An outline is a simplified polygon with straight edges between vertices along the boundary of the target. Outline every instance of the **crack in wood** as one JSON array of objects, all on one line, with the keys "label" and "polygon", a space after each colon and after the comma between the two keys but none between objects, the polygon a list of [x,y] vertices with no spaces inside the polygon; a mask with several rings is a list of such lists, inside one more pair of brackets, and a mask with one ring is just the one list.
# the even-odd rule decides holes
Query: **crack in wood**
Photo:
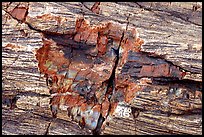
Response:
[{"label": "crack in wood", "polygon": [[[110,95],[109,101],[111,101],[111,97],[115,89],[115,72],[118,65],[119,59],[119,52],[122,40],[123,40],[125,32],[127,31],[129,23],[129,21],[130,13],[129,16],[127,18],[127,23],[125,31],[123,31],[122,36],[121,36],[119,44],[118,49],[115,50],[116,55],[116,59],[114,67],[112,71],[112,73],[108,81],[107,91],[105,92],[111,92]],[[101,128],[103,124],[103,123],[108,116],[109,116],[110,111],[112,107],[111,104],[109,106],[108,113],[104,120],[103,121],[103,122],[98,122],[100,123],[99,128],[96,128],[96,130],[94,130],[93,134],[95,135],[99,135],[101,131],[100,127]]]},{"label": "crack in wood", "polygon": [[[137,117],[138,117],[140,113],[140,109],[134,108],[136,107],[131,107],[131,112],[133,117],[134,123],[136,126],[137,124]],[[135,125],[135,134],[137,134],[137,129]]]},{"label": "crack in wood", "polygon": [[49,130],[51,123],[52,122],[49,122],[45,132],[44,135],[49,135]]}]

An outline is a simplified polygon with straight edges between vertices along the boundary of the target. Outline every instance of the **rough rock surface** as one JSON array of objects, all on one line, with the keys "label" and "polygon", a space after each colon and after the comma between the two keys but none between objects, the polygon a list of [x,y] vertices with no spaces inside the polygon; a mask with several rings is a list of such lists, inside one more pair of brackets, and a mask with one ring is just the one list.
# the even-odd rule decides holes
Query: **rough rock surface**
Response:
[{"label": "rough rock surface", "polygon": [[[96,134],[141,134],[202,134],[201,113],[202,107],[202,72],[202,56],[201,32],[202,24],[201,20],[202,10],[198,3],[137,3],[127,2],[110,3],[92,2],[60,3],[37,3],[29,2],[17,3],[2,3],[3,14],[2,19],[2,58],[3,87],[2,102],[3,106],[2,121],[3,134],[90,134],[89,128]],[[56,118],[52,118],[49,109],[50,105],[52,114]],[[139,39],[137,29],[140,33],[140,37],[144,40]],[[82,131],[80,127],[86,127]],[[41,78],[43,73],[45,79]],[[49,89],[47,91],[46,83]]]},{"label": "rough rock surface", "polygon": [[[125,36],[125,30],[123,30],[121,26],[116,26],[116,24],[109,22],[92,27],[88,21],[82,18],[78,18],[76,21],[76,25],[74,31],[69,31],[70,35],[54,35],[44,34],[43,43],[44,43],[43,47],[37,50],[36,57],[39,62],[38,66],[41,73],[45,74],[47,81],[50,85],[50,92],[52,97],[51,102],[51,109],[54,117],[56,117],[58,108],[67,110],[69,115],[81,125],[93,130],[98,130],[96,126],[101,127],[102,123],[108,116],[114,112],[115,103],[119,102],[111,98],[111,95],[115,96],[112,92],[112,90],[115,85],[111,85],[113,82],[115,73],[115,69],[118,62],[118,54],[120,47],[124,47],[123,52],[127,52],[129,50],[139,51],[140,47],[143,42],[138,36],[135,28],[129,29]],[[123,57],[126,59],[125,54]],[[100,124],[99,121],[102,121]]]}]

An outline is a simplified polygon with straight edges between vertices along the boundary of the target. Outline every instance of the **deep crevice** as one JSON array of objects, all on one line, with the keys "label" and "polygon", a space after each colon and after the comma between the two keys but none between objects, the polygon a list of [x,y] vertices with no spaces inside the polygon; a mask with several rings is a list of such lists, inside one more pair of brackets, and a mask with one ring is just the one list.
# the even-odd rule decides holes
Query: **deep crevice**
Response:
[{"label": "deep crevice", "polygon": [[[114,50],[116,55],[116,59],[115,64],[113,68],[112,73],[110,77],[107,82],[108,83],[106,93],[104,93],[109,95],[108,97],[108,101],[111,102],[111,98],[113,93],[115,89],[115,73],[119,60],[119,51],[123,37],[124,37],[124,32],[123,32],[120,42],[118,49],[111,48]],[[101,125],[102,127],[104,120],[105,122],[105,118],[101,116],[100,115],[96,129],[92,131],[93,135],[100,135],[101,129]],[[109,113],[111,109],[111,105],[110,103],[108,110],[107,118],[109,115]],[[100,121],[102,117],[103,121],[100,122]]]},{"label": "deep crevice", "polygon": [[[115,64],[113,68],[112,73],[107,83],[108,83],[107,88],[106,94],[110,95],[109,96],[108,100],[109,100],[110,103],[111,101],[111,99],[112,95],[115,90],[115,76],[116,68],[117,68],[120,57],[119,54],[119,49],[120,51],[122,40],[123,42],[125,32],[127,31],[129,23],[128,18],[129,20],[130,13],[128,17],[127,16],[127,21],[126,30],[124,31],[123,32],[120,40],[119,45],[117,49],[112,48],[114,51],[116,55],[116,57]],[[106,119],[101,116],[103,119],[103,121],[99,121],[102,119],[99,118],[97,127],[92,133],[95,135],[99,135],[101,131],[101,129],[100,129],[102,125],[105,120]],[[110,104],[108,110],[107,118],[109,115],[109,113],[111,109],[111,102]]]}]

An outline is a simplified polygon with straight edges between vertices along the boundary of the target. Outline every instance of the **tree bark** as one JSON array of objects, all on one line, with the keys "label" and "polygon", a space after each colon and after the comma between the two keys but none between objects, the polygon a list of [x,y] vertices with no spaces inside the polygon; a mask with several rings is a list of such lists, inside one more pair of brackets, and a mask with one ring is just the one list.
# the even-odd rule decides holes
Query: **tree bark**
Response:
[{"label": "tree bark", "polygon": [[[75,29],[76,19],[82,16],[90,22],[90,26],[108,22],[115,23],[125,27],[134,27],[138,29],[140,36],[145,42],[141,47],[140,52],[128,50],[119,55],[119,61],[114,71],[116,80],[115,87],[115,92],[122,92],[127,94],[125,99],[118,104],[117,111],[113,115],[112,119],[106,124],[101,134],[131,134],[135,135],[148,134],[202,134],[202,71],[202,40],[201,36],[202,28],[202,4],[196,2],[186,3],[172,2],[174,3],[140,2],[116,2],[118,3],[106,2],[97,3],[89,2],[50,2],[46,3],[36,2],[23,2],[19,3],[15,2],[3,2],[2,7],[2,89],[2,134],[36,134],[40,135],[47,134],[92,134],[86,127],[82,130],[77,123],[73,121],[67,116],[67,112],[62,110],[58,113],[57,118],[53,118],[50,109],[50,94],[46,83],[46,79],[40,74],[38,66],[38,61],[35,56],[37,50],[42,47],[43,43],[42,36],[49,35],[70,35]],[[62,44],[67,42],[67,38],[57,37],[56,41],[60,41]],[[123,115],[126,109],[131,109],[131,114],[127,117]],[[136,88],[138,85],[145,88]],[[167,77],[166,69],[169,72]],[[123,88],[128,85],[130,88]],[[124,58],[125,61],[120,61]]]}]

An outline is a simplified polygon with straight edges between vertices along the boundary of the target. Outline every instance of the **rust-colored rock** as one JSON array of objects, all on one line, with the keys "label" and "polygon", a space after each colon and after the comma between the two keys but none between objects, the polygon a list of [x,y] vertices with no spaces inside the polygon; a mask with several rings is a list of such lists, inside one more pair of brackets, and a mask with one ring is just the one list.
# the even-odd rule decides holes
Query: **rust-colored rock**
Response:
[{"label": "rust-colored rock", "polygon": [[24,22],[28,13],[28,8],[24,7],[17,7],[13,9],[10,13],[13,18],[15,18],[20,21]]},{"label": "rust-colored rock", "polygon": [[[36,57],[39,63],[38,66],[41,73],[45,74],[46,79],[49,86],[52,98],[50,102],[53,117],[57,117],[58,109],[67,110],[70,117],[77,122],[78,122],[81,127],[85,127],[91,130],[95,133],[105,128],[105,123],[107,123],[112,116],[119,102],[131,103],[137,95],[138,92],[153,92],[157,85],[167,90],[175,87],[175,84],[170,83],[173,81],[184,83],[182,80],[186,73],[184,70],[182,70],[170,62],[167,61],[160,57],[153,54],[141,52],[141,46],[144,42],[139,36],[137,30],[131,26],[126,28],[112,22],[108,22],[91,26],[88,20],[81,18],[77,18],[76,21],[75,28],[70,30],[69,34],[49,34],[43,31],[43,45],[38,51],[37,49]],[[161,110],[168,113],[169,109],[164,107],[179,104],[178,102],[169,102],[162,104],[165,109]],[[171,109],[171,111],[176,114],[180,114],[184,113],[183,111]],[[199,106],[192,106],[189,110],[197,108]],[[180,86],[183,92],[186,87],[184,86]],[[186,97],[182,97],[184,101]],[[165,86],[161,85],[163,82]],[[181,103],[181,109],[183,104]]]},{"label": "rust-colored rock", "polygon": [[[128,50],[138,51],[138,50],[143,42],[137,37],[137,33],[135,29],[128,30],[128,33],[124,35],[125,30],[121,27],[110,22],[105,23],[94,26],[90,26],[89,21],[82,18],[77,18],[74,32],[70,32],[70,35],[48,34],[44,32],[43,47],[37,50],[36,57],[39,63],[38,66],[41,73],[45,74],[52,98],[50,103],[53,116],[56,117],[58,109],[67,109],[69,115],[83,127],[86,127],[92,130],[99,130],[95,128],[100,126],[108,115],[112,115],[117,105],[118,99],[110,98],[114,85],[110,86],[111,81],[113,78],[114,70],[118,61],[117,56],[120,47],[122,47],[124,54]],[[124,91],[125,98],[131,98],[134,94]],[[130,86],[130,90],[135,88]],[[44,15],[45,18],[50,16]],[[118,96],[113,94],[116,98]],[[125,38],[122,41],[121,38]]]}]

